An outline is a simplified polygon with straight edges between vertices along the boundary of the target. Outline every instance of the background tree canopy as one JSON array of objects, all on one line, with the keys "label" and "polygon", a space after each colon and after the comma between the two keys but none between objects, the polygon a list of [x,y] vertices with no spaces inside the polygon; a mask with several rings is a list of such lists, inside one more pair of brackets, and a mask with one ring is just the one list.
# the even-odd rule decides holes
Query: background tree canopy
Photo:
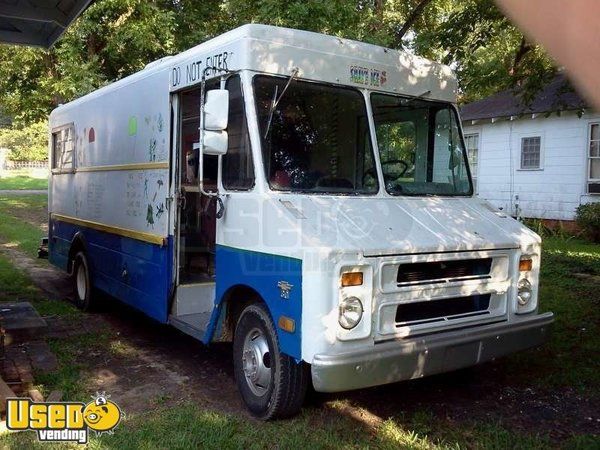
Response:
[{"label": "background tree canopy", "polygon": [[540,48],[526,41],[523,36],[498,10],[492,0],[174,0],[96,0],[51,50],[45,50],[11,46],[0,46],[0,108],[13,122],[13,128],[22,130],[45,119],[53,108],[141,69],[148,63],[161,57],[177,53],[219,34],[246,23],[263,23],[326,33],[395,48],[402,48],[451,65],[457,72],[461,89],[461,101],[471,101],[520,83],[536,87],[554,75],[553,63]]}]

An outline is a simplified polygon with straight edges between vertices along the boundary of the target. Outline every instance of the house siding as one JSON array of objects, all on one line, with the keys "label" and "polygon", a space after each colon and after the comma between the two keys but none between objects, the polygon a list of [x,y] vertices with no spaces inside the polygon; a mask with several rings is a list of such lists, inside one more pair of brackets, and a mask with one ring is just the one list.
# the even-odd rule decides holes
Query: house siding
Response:
[{"label": "house siding", "polygon": [[[547,118],[542,115],[532,118],[531,115],[513,120],[502,119],[492,123],[488,120],[474,124],[470,121],[463,123],[464,134],[479,133],[479,142],[477,180],[477,195],[489,201],[496,206],[511,214],[526,217],[563,220],[574,220],[575,210],[580,204],[600,201],[600,195],[587,195],[588,152],[589,124],[600,121],[600,114],[585,114],[580,118],[574,113],[564,113],[559,117],[555,115]],[[521,170],[521,138],[541,136],[540,169],[528,170]]]}]

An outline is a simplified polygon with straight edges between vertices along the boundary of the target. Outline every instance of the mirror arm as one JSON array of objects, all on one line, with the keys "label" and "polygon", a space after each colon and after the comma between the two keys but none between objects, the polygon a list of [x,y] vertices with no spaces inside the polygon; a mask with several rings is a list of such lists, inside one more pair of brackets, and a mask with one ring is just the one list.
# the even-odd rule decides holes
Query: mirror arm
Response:
[{"label": "mirror arm", "polygon": [[203,72],[202,76],[200,94],[200,117],[199,132],[198,155],[198,183],[199,193],[208,197],[218,197],[218,192],[205,191],[203,180],[203,164],[204,142],[205,98],[206,75],[208,70],[213,69],[210,67],[206,67]]},{"label": "mirror arm", "polygon": [[225,72],[225,74],[221,75],[220,82],[220,89],[225,89],[227,78],[235,72],[225,69],[213,67],[205,67],[202,73],[200,96],[200,118],[199,131],[198,154],[198,183],[199,193],[208,197],[219,198],[219,193],[204,190],[203,175],[204,134],[205,112],[205,96],[206,78],[209,71],[214,70]]}]

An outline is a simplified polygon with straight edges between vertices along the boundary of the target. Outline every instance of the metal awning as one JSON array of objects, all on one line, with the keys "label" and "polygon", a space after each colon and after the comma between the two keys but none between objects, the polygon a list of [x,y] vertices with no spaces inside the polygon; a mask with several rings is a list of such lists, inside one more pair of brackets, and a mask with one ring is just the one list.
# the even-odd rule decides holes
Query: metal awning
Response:
[{"label": "metal awning", "polygon": [[39,46],[47,48],[53,45],[71,23],[85,10],[92,0],[0,0],[0,43]]}]

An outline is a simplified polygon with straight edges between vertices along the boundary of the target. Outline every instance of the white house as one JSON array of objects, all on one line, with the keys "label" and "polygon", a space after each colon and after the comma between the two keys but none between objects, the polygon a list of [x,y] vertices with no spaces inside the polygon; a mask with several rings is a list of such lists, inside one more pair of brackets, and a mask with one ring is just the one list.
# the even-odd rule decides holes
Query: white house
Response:
[{"label": "white house", "polygon": [[468,149],[477,195],[514,216],[573,221],[578,204],[600,201],[600,114],[592,111],[578,94],[570,88],[564,74],[560,74],[542,89],[529,104],[525,105],[517,91],[508,90],[464,106],[461,111],[466,143]]}]

